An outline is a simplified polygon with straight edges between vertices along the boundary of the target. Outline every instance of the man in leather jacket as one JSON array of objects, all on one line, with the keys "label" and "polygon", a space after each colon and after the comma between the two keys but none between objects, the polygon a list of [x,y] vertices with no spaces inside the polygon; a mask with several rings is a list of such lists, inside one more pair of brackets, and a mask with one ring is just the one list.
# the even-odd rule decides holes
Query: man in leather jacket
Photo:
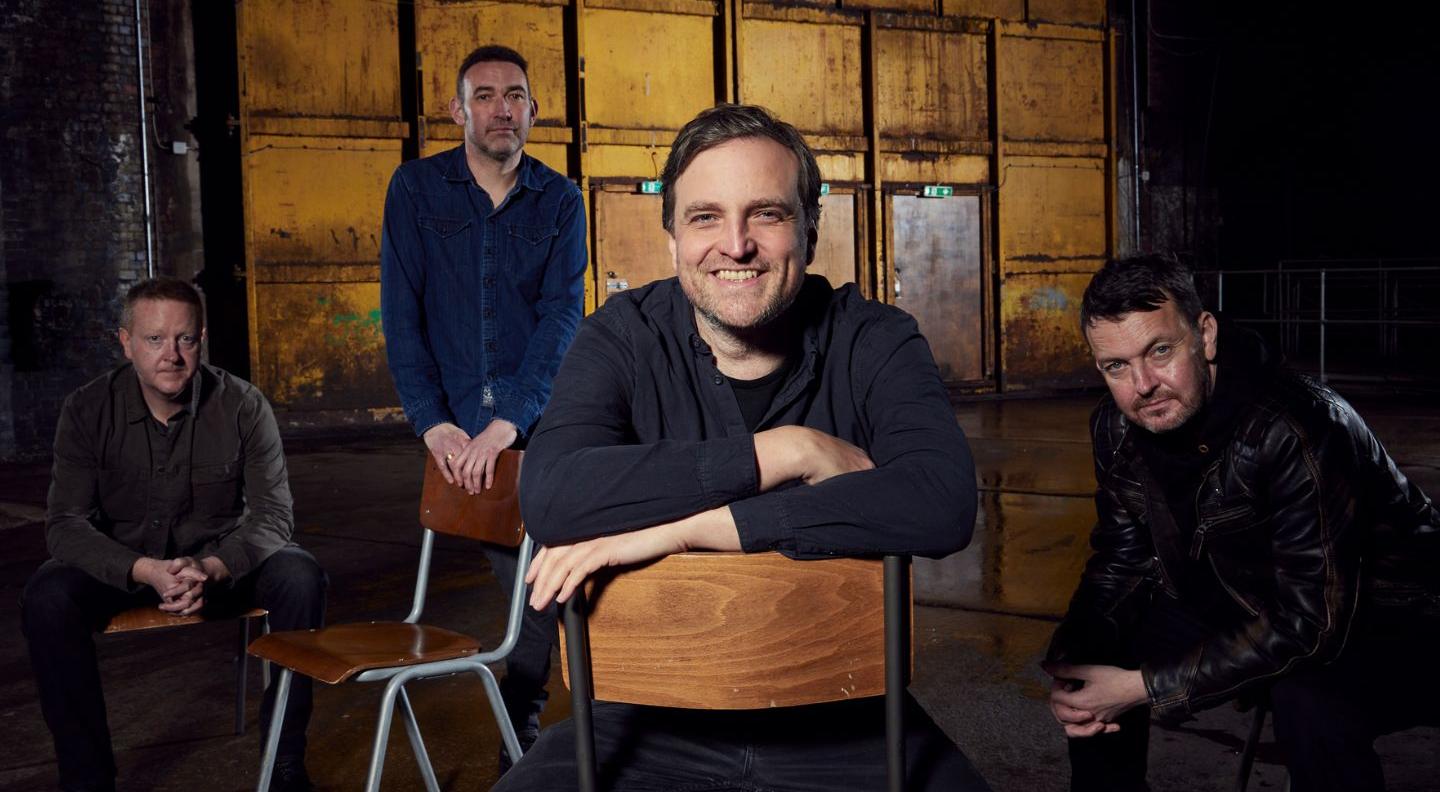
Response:
[{"label": "man in leather jacket", "polygon": [[1429,498],[1403,475],[1353,408],[1328,387],[1280,368],[1256,335],[1217,322],[1201,305],[1188,270],[1171,259],[1152,256],[1107,262],[1085,291],[1081,326],[1111,395],[1091,415],[1099,518],[1090,540],[1094,551],[1043,666],[1055,678],[1050,707],[1069,738],[1073,790],[1144,790],[1149,716],[1173,720],[1239,697],[1269,696],[1277,739],[1285,753],[1294,789],[1383,790],[1383,773],[1372,745],[1374,736],[1435,718],[1437,698],[1424,667],[1436,657],[1435,545],[1440,522]]}]

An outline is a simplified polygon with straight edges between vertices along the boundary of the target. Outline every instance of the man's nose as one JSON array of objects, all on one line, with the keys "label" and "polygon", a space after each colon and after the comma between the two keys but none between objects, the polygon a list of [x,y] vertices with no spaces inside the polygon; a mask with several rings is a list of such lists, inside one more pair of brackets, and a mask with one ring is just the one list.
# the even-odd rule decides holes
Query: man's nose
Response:
[{"label": "man's nose", "polygon": [[1143,362],[1132,367],[1132,384],[1139,396],[1147,396],[1154,392],[1160,382],[1148,365]]},{"label": "man's nose", "polygon": [[756,246],[749,232],[748,225],[743,219],[726,223],[721,252],[731,259],[739,261],[750,258],[756,251]]}]

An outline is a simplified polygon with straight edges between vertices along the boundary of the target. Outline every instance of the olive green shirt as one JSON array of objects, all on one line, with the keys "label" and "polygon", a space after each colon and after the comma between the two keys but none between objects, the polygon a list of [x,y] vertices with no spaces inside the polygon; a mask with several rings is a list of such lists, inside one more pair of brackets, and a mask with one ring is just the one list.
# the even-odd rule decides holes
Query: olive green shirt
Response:
[{"label": "olive green shirt", "polygon": [[102,582],[123,590],[139,589],[128,575],[137,558],[218,557],[236,580],[290,542],[293,531],[292,500],[278,427],[268,402],[254,386],[215,367],[202,364],[192,383],[188,406],[163,426],[151,416],[132,365],[127,363],[81,387],[66,399],[57,428],[46,518],[47,545],[54,558],[82,569]]}]

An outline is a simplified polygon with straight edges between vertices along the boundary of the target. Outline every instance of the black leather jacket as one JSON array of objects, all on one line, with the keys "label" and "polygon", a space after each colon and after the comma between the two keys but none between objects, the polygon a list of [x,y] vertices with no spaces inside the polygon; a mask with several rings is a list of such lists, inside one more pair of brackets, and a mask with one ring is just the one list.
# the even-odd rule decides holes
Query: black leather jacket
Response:
[{"label": "black leather jacket", "polygon": [[[1433,591],[1437,567],[1433,562],[1440,517],[1424,493],[1406,479],[1353,408],[1329,388],[1301,375],[1266,371],[1262,384],[1242,406],[1228,445],[1207,469],[1195,496],[1195,533],[1186,543],[1177,532],[1157,539],[1147,521],[1147,501],[1134,429],[1109,397],[1093,412],[1091,423],[1097,482],[1097,524],[1091,536],[1093,552],[1066,617],[1051,642],[1050,660],[1104,663],[1129,636],[1145,604],[1160,586],[1174,593],[1176,574],[1187,562],[1206,567],[1244,615],[1231,628],[1219,631],[1175,660],[1141,666],[1155,716],[1178,717],[1224,702],[1306,664],[1333,661],[1345,647],[1356,616],[1383,600],[1395,601]],[[1405,578],[1376,582],[1377,571],[1392,578]]]}]

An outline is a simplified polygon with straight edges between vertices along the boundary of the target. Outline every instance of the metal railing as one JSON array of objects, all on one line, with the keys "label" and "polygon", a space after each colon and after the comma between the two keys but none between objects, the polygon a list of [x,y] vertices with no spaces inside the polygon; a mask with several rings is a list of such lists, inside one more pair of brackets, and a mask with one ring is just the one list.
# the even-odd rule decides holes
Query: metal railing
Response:
[{"label": "metal railing", "polygon": [[1203,298],[1231,321],[1256,327],[1278,345],[1280,352],[1297,365],[1313,364],[1322,382],[1333,375],[1337,358],[1350,377],[1369,378],[1399,374],[1408,379],[1433,379],[1437,373],[1418,361],[1431,359],[1440,341],[1440,259],[1373,260],[1282,260],[1275,268],[1262,270],[1212,270],[1198,273]]}]

